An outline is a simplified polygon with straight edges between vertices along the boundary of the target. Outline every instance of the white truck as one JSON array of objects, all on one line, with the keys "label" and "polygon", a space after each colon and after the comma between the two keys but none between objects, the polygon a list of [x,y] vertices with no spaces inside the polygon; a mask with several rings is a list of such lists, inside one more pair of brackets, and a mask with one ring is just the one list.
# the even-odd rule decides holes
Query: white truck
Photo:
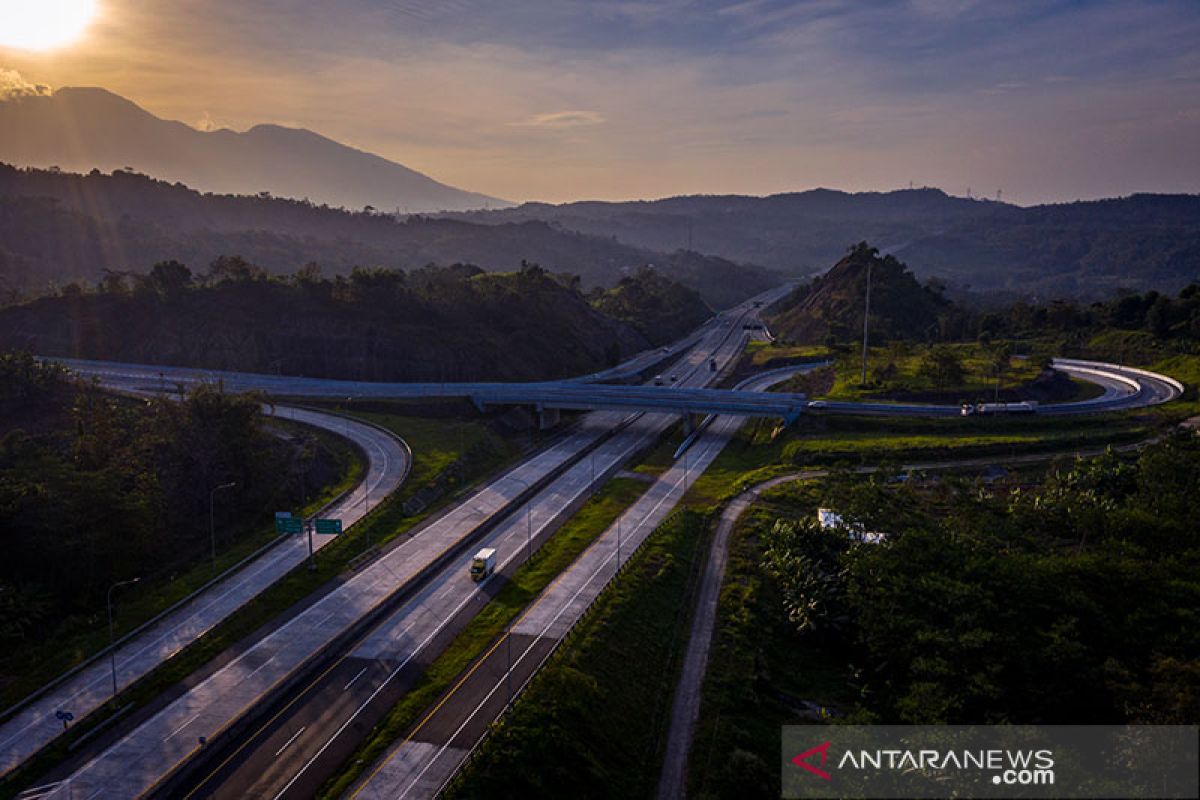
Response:
[{"label": "white truck", "polygon": [[1019,402],[981,403],[974,404],[963,403],[961,407],[962,416],[1008,414],[1027,414],[1036,413],[1038,409],[1038,401],[1023,401]]},{"label": "white truck", "polygon": [[494,572],[496,551],[494,548],[483,548],[476,553],[471,562],[470,569],[470,575],[475,582],[480,582],[484,580]]}]

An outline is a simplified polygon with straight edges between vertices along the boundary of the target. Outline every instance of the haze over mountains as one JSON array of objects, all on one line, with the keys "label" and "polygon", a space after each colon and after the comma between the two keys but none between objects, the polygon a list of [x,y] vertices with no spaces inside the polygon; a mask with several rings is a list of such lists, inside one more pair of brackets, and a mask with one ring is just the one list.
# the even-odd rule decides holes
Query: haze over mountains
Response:
[{"label": "haze over mountains", "polygon": [[83,175],[0,166],[0,289],[29,296],[77,282],[96,284],[106,272],[147,272],[157,261],[178,260],[200,274],[219,256],[240,256],[274,274],[289,274],[314,261],[329,275],[347,273],[356,266],[413,270],[431,263],[446,265],[466,261],[492,271],[512,271],[531,261],[553,272],[567,272],[581,277],[585,287],[610,286],[648,264],[695,289],[714,307],[725,307],[779,283],[782,278],[764,269],[690,252],[658,253],[605,238],[563,230],[539,221],[490,225],[415,215],[400,221],[390,215],[319,207],[307,202],[270,197],[202,194],[183,186],[124,171]]},{"label": "haze over mountains", "polygon": [[455,214],[455,218],[495,224],[534,219],[652,249],[686,247],[732,260],[758,264],[790,275],[811,275],[839,259],[852,242],[867,240],[904,261],[922,280],[935,277],[955,287],[1043,297],[1068,296],[1099,298],[1122,288],[1175,290],[1200,278],[1200,195],[1139,194],[1124,198],[1029,207],[951,196],[936,188],[852,193],[823,189],[761,197],[736,196],[689,196],[637,202],[580,202],[557,205],[530,203],[504,210]]},{"label": "haze over mountains", "polygon": [[[227,130],[207,132],[158,118],[102,88],[16,93],[0,103],[0,161],[96,173],[84,176],[33,170],[0,169],[0,288],[35,294],[74,281],[96,282],[104,271],[145,271],[158,260],[176,259],[199,271],[220,255],[239,255],[275,273],[289,273],[312,261],[337,274],[359,265],[412,269],[430,263],[470,262],[491,270],[514,270],[526,261],[581,276],[586,284],[609,286],[648,262],[695,289],[714,307],[725,307],[784,279],[820,273],[842,256],[850,243],[867,240],[904,261],[921,281],[936,278],[958,293],[967,289],[1040,299],[1058,297],[1103,298],[1121,289],[1174,291],[1200,278],[1200,196],[1140,194],[1116,199],[1030,207],[954,196],[929,188],[855,194],[823,189],[761,197],[698,195],[647,201],[508,204],[447,186],[390,161],[342,145],[308,131],[261,124],[242,134]],[[408,217],[394,211],[439,210],[435,216]],[[370,205],[379,211],[347,213]]]},{"label": "haze over mountains", "polygon": [[178,181],[203,191],[245,194],[264,192],[355,209],[370,205],[386,211],[419,212],[505,206],[505,201],[445,185],[404,166],[336,142],[307,130],[260,124],[241,134],[227,129],[203,132],[180,122],[160,119],[128,100],[100,88],[60,88],[52,94],[19,94],[0,102],[0,161],[26,166],[57,167],[83,173],[95,168],[105,171],[127,167],[170,181]]}]

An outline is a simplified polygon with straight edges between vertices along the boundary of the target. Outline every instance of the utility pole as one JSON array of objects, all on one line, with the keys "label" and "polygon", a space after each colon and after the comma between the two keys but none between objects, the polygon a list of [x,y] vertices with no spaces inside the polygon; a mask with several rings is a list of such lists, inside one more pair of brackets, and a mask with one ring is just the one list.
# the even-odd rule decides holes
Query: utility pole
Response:
[{"label": "utility pole", "polygon": [[868,338],[871,290],[871,275],[872,265],[868,261],[867,270],[866,292],[865,301],[865,308],[863,322],[862,370],[861,373],[861,385],[865,387],[867,380],[868,354]]},{"label": "utility pole", "polygon": [[109,587],[107,594],[107,609],[110,638],[110,656],[113,696],[117,696],[118,690],[115,659],[115,633],[112,606],[112,594],[115,589],[123,586],[135,584],[140,581],[140,577],[118,582]]}]

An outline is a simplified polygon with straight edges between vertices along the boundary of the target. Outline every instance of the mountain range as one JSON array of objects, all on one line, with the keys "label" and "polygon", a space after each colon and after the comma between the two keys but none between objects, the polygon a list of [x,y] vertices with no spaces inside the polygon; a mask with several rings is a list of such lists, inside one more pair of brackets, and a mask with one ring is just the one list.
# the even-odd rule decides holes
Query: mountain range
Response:
[{"label": "mountain range", "polygon": [[779,283],[780,276],[763,269],[693,252],[660,253],[602,237],[564,230],[539,220],[486,225],[460,220],[413,215],[402,219],[372,211],[354,212],[276,197],[207,194],[131,172],[77,174],[0,165],[0,289],[16,296],[40,295],[75,282],[94,285],[108,272],[146,273],[158,261],[176,260],[201,273],[220,256],[240,256],[273,274],[289,274],[314,261],[329,275],[346,274],[355,266],[414,270],[432,263],[444,265],[467,262],[492,271],[512,271],[531,261],[553,272],[578,275],[586,288],[611,286],[647,266],[693,288],[714,308],[726,307]]},{"label": "mountain range", "polygon": [[840,258],[852,242],[867,240],[906,262],[920,279],[936,278],[959,293],[966,289],[1044,299],[1062,296],[1101,298],[1123,288],[1174,291],[1200,278],[1200,195],[1138,194],[1122,198],[1025,207],[995,201],[951,196],[935,188],[855,193],[823,189],[761,197],[704,195],[629,202],[528,203],[508,209],[450,214],[453,218],[485,224],[508,224],[536,218],[561,227],[659,250],[684,247],[739,262],[755,263],[789,276],[812,276]]},{"label": "mountain range", "polygon": [[503,200],[445,185],[408,167],[339,143],[308,130],[265,124],[240,133],[227,129],[202,131],[180,122],[160,119],[128,100],[103,89],[66,87],[49,94],[18,94],[0,101],[0,161],[26,166],[51,167],[80,172],[129,168],[169,181],[178,181],[201,190],[222,193],[257,194],[261,192],[357,209],[370,205],[380,209],[417,212],[506,206]]}]

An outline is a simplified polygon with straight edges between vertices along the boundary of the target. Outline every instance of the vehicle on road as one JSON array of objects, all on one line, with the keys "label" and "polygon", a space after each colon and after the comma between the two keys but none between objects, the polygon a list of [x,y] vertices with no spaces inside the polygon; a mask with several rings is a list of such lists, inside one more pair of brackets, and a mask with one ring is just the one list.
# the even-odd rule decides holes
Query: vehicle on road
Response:
[{"label": "vehicle on road", "polygon": [[811,401],[806,405],[810,409],[823,409],[827,407],[827,402],[823,400],[814,400],[816,401]]},{"label": "vehicle on road", "polygon": [[494,573],[496,550],[493,548],[483,548],[476,553],[472,560],[470,568],[470,575],[475,582],[481,582]]},{"label": "vehicle on road", "polygon": [[679,379],[678,375],[672,374],[669,379],[672,384],[673,384],[677,383]]},{"label": "vehicle on road", "polygon": [[666,383],[662,375],[658,375],[654,378],[653,382],[655,386],[662,386]]},{"label": "vehicle on road", "polygon": [[961,407],[961,416],[1007,414],[1023,414],[1036,413],[1038,406],[1038,401],[1023,401],[1019,402],[997,403],[980,403],[972,404],[964,402]]}]

